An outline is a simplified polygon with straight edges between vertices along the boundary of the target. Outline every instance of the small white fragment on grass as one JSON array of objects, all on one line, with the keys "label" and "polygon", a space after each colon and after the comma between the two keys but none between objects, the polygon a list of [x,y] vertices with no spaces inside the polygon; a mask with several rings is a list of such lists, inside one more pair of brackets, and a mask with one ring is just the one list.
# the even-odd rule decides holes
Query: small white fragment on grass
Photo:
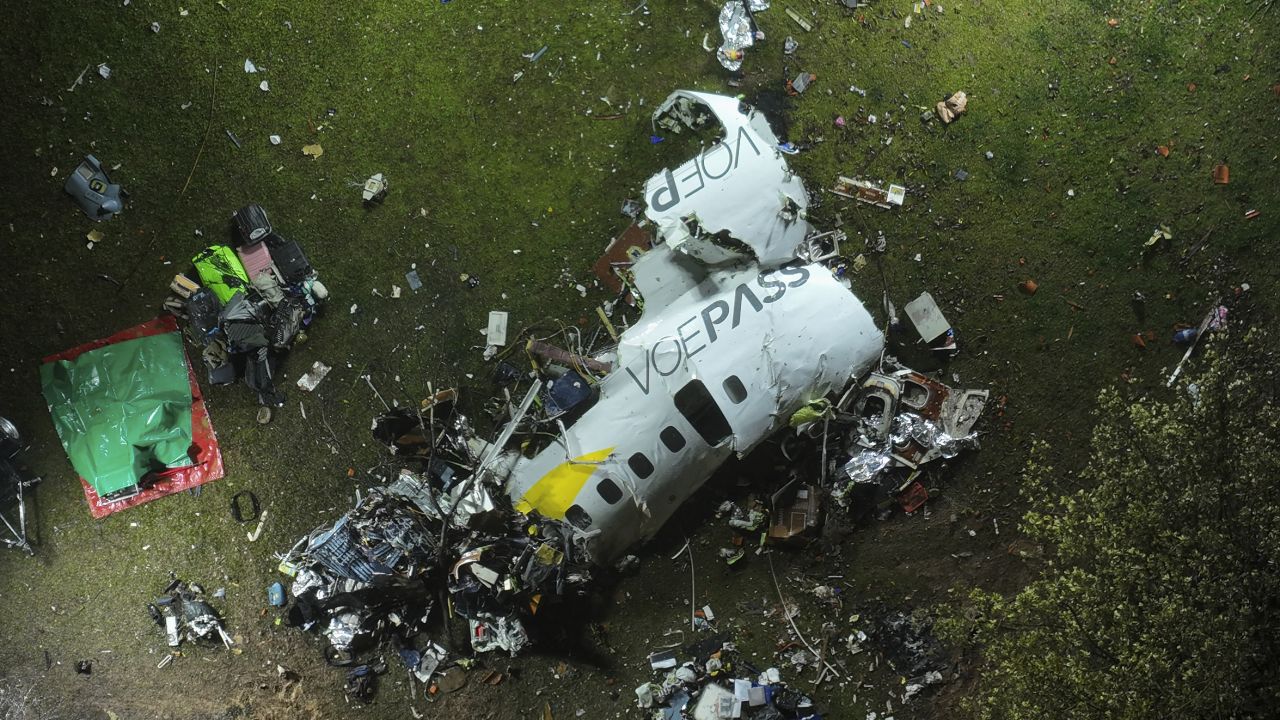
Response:
[{"label": "small white fragment on grass", "polygon": [[349,314],[350,314],[354,315],[358,310],[358,304],[352,304],[350,308]]},{"label": "small white fragment on grass", "polygon": [[269,511],[264,509],[260,517],[259,522],[254,531],[250,533],[246,533],[247,539],[252,542],[256,541],[261,534]]},{"label": "small white fragment on grass", "polygon": [[396,285],[392,285],[391,297],[397,299],[401,297],[402,289]]},{"label": "small white fragment on grass", "polygon": [[153,33],[159,33],[161,28],[160,23],[158,22],[151,22],[150,28]]},{"label": "small white fragment on grass", "polygon": [[269,89],[269,84],[267,80],[260,81],[259,88],[264,92],[269,92],[270,88]]},{"label": "small white fragment on grass", "polygon": [[185,17],[189,15],[189,11],[187,9],[180,7],[179,10],[179,15]]},{"label": "small white fragment on grass", "polygon": [[273,134],[269,136],[269,140],[272,145],[280,145],[282,141],[281,135]]},{"label": "small white fragment on grass", "polygon": [[333,368],[319,361],[315,361],[309,371],[299,378],[296,384],[301,389],[310,392],[314,390]]},{"label": "small white fragment on grass", "polygon": [[180,107],[180,109],[185,110],[189,108],[193,103],[191,101],[187,101],[189,102],[183,103]]},{"label": "small white fragment on grass", "polygon": [[103,63],[97,66],[98,74],[104,79],[109,79],[111,76],[111,69],[107,64]]},{"label": "small white fragment on grass", "polygon": [[247,73],[256,73],[257,71],[256,65],[249,59],[246,58],[244,62],[244,71]]},{"label": "small white fragment on grass", "polygon": [[1075,195],[1074,189],[1068,189],[1067,194],[1068,197],[1074,197]]}]

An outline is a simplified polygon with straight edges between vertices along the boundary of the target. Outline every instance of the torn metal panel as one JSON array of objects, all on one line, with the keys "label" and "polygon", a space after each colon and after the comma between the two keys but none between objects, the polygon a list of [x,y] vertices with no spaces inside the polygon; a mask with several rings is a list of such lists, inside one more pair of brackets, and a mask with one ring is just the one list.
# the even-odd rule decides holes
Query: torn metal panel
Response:
[{"label": "torn metal panel", "polygon": [[710,266],[755,261],[764,269],[772,269],[796,258],[798,249],[812,229],[806,218],[808,195],[801,180],[790,171],[777,147],[779,142],[763,115],[736,98],[692,91],[677,91],[667,98],[652,116],[655,128],[663,127],[676,132],[719,125],[722,133],[714,144],[674,170],[667,169],[648,179],[645,189],[646,217],[656,225],[662,241]]},{"label": "torn metal panel", "polygon": [[650,231],[634,223],[622,233],[611,241],[604,253],[593,266],[593,270],[598,278],[614,293],[620,293],[623,288],[623,277],[629,276],[631,266],[653,246]]},{"label": "torn metal panel", "polygon": [[909,303],[903,308],[924,342],[929,343],[944,335],[951,329],[951,325],[946,319],[930,293],[925,292]]}]

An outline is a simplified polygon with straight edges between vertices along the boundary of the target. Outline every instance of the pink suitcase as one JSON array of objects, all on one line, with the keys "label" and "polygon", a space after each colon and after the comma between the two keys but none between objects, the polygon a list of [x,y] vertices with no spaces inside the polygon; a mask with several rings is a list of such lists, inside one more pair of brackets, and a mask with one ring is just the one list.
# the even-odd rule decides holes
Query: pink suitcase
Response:
[{"label": "pink suitcase", "polygon": [[251,281],[259,275],[272,270],[272,258],[265,243],[259,242],[239,247],[237,252]]}]

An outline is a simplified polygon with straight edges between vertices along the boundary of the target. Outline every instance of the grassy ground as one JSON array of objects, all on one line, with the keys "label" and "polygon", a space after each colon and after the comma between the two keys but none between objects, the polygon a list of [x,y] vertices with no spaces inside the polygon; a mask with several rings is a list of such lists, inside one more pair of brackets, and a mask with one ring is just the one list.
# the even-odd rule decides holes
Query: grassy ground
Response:
[{"label": "grassy ground", "polygon": [[[0,555],[0,676],[28,679],[65,717],[405,717],[408,697],[400,674],[390,676],[373,707],[345,708],[336,674],[322,667],[316,642],[273,626],[262,588],[274,579],[272,555],[346,506],[382,456],[368,441],[368,419],[381,405],[359,375],[368,373],[383,396],[413,403],[433,383],[490,392],[478,334],[490,309],[510,309],[514,323],[578,322],[603,295],[578,296],[574,283],[593,284],[589,266],[623,222],[617,210],[657,168],[686,159],[648,141],[651,108],[676,87],[736,92],[701,44],[719,9],[714,2],[651,2],[652,13],[625,15],[631,0],[564,4],[403,1],[344,4],[191,0],[174,2],[16,3],[7,5],[4,200],[0,201],[4,345],[0,355],[2,410],[32,438],[31,462],[46,479],[36,499],[38,556]],[[905,207],[888,213],[826,195],[813,214],[820,227],[841,224],[855,240],[884,231],[889,251],[854,278],[855,289],[877,313],[884,289],[898,305],[929,289],[959,330],[963,351],[944,373],[1008,398],[1004,415],[988,417],[983,450],[937,476],[946,491],[928,517],[900,518],[825,543],[822,554],[778,557],[785,578],[840,576],[850,606],[878,598],[894,606],[928,607],[964,583],[1012,589],[1028,568],[1005,552],[1015,538],[1017,476],[1030,440],[1049,439],[1063,468],[1079,462],[1095,390],[1129,372],[1154,388],[1180,352],[1167,341],[1175,322],[1196,323],[1211,297],[1245,281],[1274,313],[1280,99],[1275,9],[1255,14],[1255,3],[964,0],[914,17],[906,0],[879,0],[857,13],[813,0],[789,0],[758,16],[769,42],[748,52],[742,93],[790,121],[790,139],[813,147],[790,161],[814,192],[857,173],[910,186]],[[336,366],[315,396],[295,393],[271,426],[255,426],[251,394],[241,386],[212,389],[208,400],[229,473],[200,497],[177,496],[94,522],[48,422],[36,376],[40,357],[155,316],[170,276],[205,244],[228,237],[230,211],[252,200],[265,205],[279,230],[300,241],[335,296],[328,313],[287,363],[293,376],[318,359]],[[687,568],[666,559],[692,531],[704,595],[763,655],[783,633],[776,619],[751,614],[774,595],[763,558],[730,573],[712,559],[728,532],[701,509],[683,517],[634,575],[605,590],[591,620],[606,627],[610,650],[592,638],[554,644],[512,663],[520,677],[494,689],[474,683],[431,709],[466,717],[534,717],[549,702],[557,717],[625,715],[649,645],[687,613]],[[164,642],[144,611],[171,572],[227,591],[226,613],[244,654],[194,649],[169,669],[155,670]],[[132,194],[127,212],[96,227],[60,191],[84,153],[95,153]],[[880,709],[899,679],[849,663],[872,687],[830,686],[818,692],[837,719]],[[231,494],[253,488],[271,513],[262,537],[251,545],[226,511]],[[920,112],[956,89],[969,92],[969,112],[951,127],[919,121]],[[365,211],[355,183],[383,171],[393,183],[385,205]],[[302,671],[305,693],[295,700],[276,694],[275,663]],[[781,97],[782,82],[803,70],[819,77],[803,97]],[[415,263],[427,286],[398,300],[388,296]],[[1144,253],[1143,242],[1163,222],[1175,239]],[[1215,187],[1209,172],[1218,161],[1231,164],[1231,184]],[[825,617],[808,605],[800,624],[813,633]],[[787,5],[813,21],[805,33],[782,12]],[[1208,232],[1205,248],[1183,266],[1178,258]],[[1129,338],[1148,329],[1158,336],[1141,352]],[[93,658],[93,676],[75,676],[74,660]],[[94,226],[107,237],[90,251],[82,238]],[[786,34],[801,42],[794,58],[780,52]],[[922,702],[898,717],[943,713]],[[1025,278],[1040,283],[1034,297],[1016,291]],[[318,160],[300,153],[311,142],[325,148]],[[1136,290],[1147,297],[1141,316],[1130,303]],[[473,290],[458,280],[465,271],[482,280]],[[548,45],[537,65],[520,56]]]}]

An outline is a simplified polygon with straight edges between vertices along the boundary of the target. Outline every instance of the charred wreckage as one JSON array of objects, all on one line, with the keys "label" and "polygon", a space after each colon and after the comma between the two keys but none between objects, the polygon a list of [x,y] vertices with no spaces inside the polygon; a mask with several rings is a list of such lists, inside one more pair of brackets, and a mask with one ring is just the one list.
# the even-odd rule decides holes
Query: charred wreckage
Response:
[{"label": "charred wreckage", "polygon": [[[831,499],[841,507],[893,499],[910,512],[928,497],[918,478],[922,465],[978,445],[973,427],[987,400],[987,391],[956,390],[885,357],[885,335],[853,292],[840,251],[841,232],[816,233],[806,218],[810,195],[782,158],[777,137],[763,116],[736,98],[678,90],[654,112],[655,131],[720,133],[697,156],[646,181],[643,217],[615,240],[595,267],[620,298],[641,308],[640,317],[618,333],[602,310],[602,331],[588,341],[579,327],[561,331],[563,350],[540,338],[525,338],[507,348],[525,350],[537,372],[519,371],[498,355],[500,430],[491,440],[480,437],[456,406],[457,392],[443,390],[416,407],[395,409],[373,420],[373,436],[392,450],[399,474],[357,498],[356,506],[281,554],[280,570],[292,578],[288,624],[323,634],[330,663],[351,667],[348,686],[362,695],[384,663],[356,664],[364,651],[389,646],[425,684],[458,660],[425,635],[434,613],[465,620],[473,651],[518,654],[531,642],[527,624],[544,602],[583,592],[595,574],[653,535],[731,455],[743,456],[780,433],[809,436],[823,447],[818,473],[794,480],[776,498],[770,537],[785,539],[813,530],[817,513],[787,511]],[[640,706],[692,711],[705,700],[708,652],[695,663],[672,669],[667,681],[637,690]],[[813,703],[793,693],[749,690],[781,682],[773,670],[728,693],[740,714],[707,717],[809,717]]]}]

